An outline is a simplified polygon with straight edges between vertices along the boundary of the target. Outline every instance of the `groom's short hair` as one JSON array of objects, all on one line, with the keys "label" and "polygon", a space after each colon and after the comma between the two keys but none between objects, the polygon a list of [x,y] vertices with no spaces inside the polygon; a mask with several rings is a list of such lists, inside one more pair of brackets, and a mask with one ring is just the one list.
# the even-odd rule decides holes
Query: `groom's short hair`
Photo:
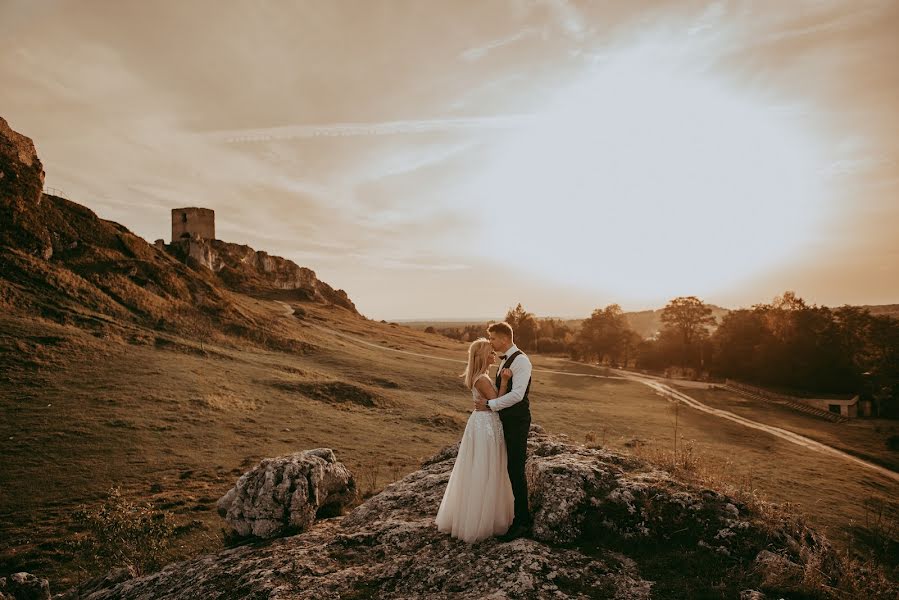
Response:
[{"label": "groom's short hair", "polygon": [[495,333],[507,336],[511,341],[513,338],[513,328],[507,323],[505,322],[491,323],[487,328],[487,332]]}]

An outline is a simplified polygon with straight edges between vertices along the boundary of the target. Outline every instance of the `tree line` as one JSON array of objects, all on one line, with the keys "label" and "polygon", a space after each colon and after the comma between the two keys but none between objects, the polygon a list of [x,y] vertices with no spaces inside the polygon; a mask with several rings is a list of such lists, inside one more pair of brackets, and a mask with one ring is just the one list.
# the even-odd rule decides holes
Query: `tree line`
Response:
[{"label": "tree line", "polygon": [[[540,319],[519,304],[507,312],[504,320],[514,327],[516,345],[529,352],[560,355],[605,365],[655,372],[675,372],[685,377],[707,379],[731,378],[754,384],[800,393],[862,393],[878,401],[882,416],[899,416],[899,320],[886,315],[873,315],[866,309],[845,305],[838,308],[810,305],[790,290],[772,301],[730,311],[719,322],[712,314],[712,308],[694,295],[671,299],[661,311],[661,328],[647,339],[632,330],[620,305],[614,304],[595,309],[589,317],[572,327],[559,319]],[[485,335],[485,323],[456,328],[427,329],[465,342]]]}]

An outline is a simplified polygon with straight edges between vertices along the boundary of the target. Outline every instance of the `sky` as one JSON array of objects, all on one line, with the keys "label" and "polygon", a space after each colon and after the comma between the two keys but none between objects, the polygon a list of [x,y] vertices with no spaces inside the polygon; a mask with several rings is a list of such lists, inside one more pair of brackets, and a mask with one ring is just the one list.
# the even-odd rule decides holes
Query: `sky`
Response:
[{"label": "sky", "polygon": [[0,112],[13,129],[34,139],[50,187],[150,241],[171,238],[170,209],[196,205],[216,210],[216,237],[291,259],[350,296],[362,314],[374,319],[498,318],[519,302],[536,315],[580,317],[614,302],[629,310],[658,309],[675,296],[692,295],[726,308],[748,307],[792,289],[812,305],[899,303],[899,2],[892,0],[693,1],[457,0],[450,2],[390,1],[0,0]]}]

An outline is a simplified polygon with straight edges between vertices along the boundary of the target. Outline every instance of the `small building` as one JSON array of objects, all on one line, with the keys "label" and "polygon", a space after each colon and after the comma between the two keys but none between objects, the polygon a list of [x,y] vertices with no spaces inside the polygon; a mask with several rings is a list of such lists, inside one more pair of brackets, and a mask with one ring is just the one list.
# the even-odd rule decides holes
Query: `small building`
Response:
[{"label": "small building", "polygon": [[865,414],[865,408],[862,409],[862,414],[859,414],[859,394],[849,398],[796,398],[800,401],[815,408],[848,418],[856,418],[860,416],[870,416],[870,408],[867,409],[868,414]]},{"label": "small building", "polygon": [[214,213],[212,209],[193,207],[171,209],[172,225],[172,243],[181,239],[195,237],[207,239],[215,239],[215,224]]}]

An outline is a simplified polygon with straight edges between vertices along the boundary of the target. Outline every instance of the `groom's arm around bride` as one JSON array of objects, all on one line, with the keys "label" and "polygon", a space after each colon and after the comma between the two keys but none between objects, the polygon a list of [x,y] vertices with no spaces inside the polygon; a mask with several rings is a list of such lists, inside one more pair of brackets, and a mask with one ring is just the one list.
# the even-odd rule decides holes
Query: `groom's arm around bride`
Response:
[{"label": "groom's arm around bride", "polygon": [[[516,357],[508,368],[512,371],[512,387],[507,393],[491,400],[475,402],[475,408],[480,410],[489,409],[496,412],[506,409],[522,401],[529,386],[532,374],[532,365],[527,355],[522,352]],[[519,349],[513,344],[507,351],[506,357],[510,357]],[[497,368],[497,374],[502,372],[507,358],[502,358]]]},{"label": "groom's arm around bride", "polygon": [[495,411],[499,411],[512,406],[518,403],[523,399],[529,383],[531,379],[532,369],[532,365],[528,357],[522,352],[514,361],[509,368],[512,372],[512,389],[507,393],[487,402],[487,408]]}]

